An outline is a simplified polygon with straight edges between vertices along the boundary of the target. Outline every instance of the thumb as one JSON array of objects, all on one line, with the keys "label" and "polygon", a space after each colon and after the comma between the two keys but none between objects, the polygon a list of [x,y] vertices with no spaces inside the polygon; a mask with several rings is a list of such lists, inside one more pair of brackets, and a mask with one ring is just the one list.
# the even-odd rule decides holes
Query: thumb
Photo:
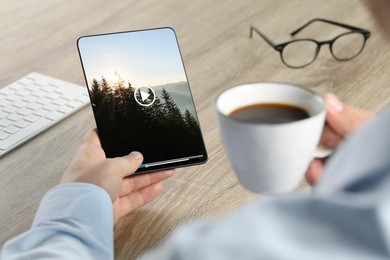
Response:
[{"label": "thumb", "polygon": [[347,136],[358,128],[372,117],[372,114],[368,112],[354,108],[346,106],[332,93],[329,93],[324,96],[326,104],[327,116],[327,123],[330,128],[336,133],[343,138]]},{"label": "thumb", "polygon": [[143,155],[139,152],[131,152],[130,154],[122,157],[118,157],[111,159],[110,160],[110,167],[112,167],[112,172],[116,172],[118,174],[123,178],[132,174],[137,170],[142,163],[143,161]]}]

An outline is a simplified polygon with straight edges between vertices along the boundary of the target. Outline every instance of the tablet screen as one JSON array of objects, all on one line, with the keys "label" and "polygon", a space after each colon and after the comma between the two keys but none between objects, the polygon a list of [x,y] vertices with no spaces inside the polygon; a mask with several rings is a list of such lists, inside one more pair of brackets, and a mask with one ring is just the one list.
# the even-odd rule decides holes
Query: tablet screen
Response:
[{"label": "tablet screen", "polygon": [[143,172],[184,166],[202,163],[208,159],[197,114],[186,75],[175,33],[171,28],[154,29],[86,36],[79,38],[78,47],[81,60],[101,143],[107,158],[122,156],[128,154],[132,151],[141,151],[145,160],[137,172]]}]

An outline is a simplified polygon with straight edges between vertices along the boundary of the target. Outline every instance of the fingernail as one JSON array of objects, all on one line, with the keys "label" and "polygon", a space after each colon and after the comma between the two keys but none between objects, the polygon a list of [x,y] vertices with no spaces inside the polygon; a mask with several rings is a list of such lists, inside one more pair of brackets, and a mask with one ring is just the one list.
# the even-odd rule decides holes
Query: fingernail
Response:
[{"label": "fingernail", "polygon": [[333,110],[337,112],[341,112],[343,109],[343,104],[335,95],[331,93],[327,93],[325,96],[326,102]]},{"label": "fingernail", "polygon": [[340,141],[333,139],[329,139],[331,140],[327,140],[326,143],[327,147],[330,148],[336,148],[339,142]]},{"label": "fingernail", "polygon": [[131,157],[136,160],[141,160],[143,157],[141,153],[136,151],[134,152],[132,152],[128,155]]}]

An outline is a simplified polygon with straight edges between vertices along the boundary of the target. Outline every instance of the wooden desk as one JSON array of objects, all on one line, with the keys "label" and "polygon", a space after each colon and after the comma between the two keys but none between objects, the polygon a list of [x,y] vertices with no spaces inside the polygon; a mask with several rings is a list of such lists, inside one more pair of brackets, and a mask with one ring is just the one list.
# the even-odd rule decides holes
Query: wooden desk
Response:
[{"label": "wooden desk", "polygon": [[[47,1],[29,0],[22,3],[18,1],[5,1],[0,10],[0,86],[4,86],[32,71],[38,72],[83,85],[84,81],[76,47],[76,39],[82,35],[154,27],[171,26],[176,30],[201,123],[210,158],[208,163],[202,166],[179,169],[174,177],[165,182],[165,191],[157,200],[123,218],[115,228],[115,253],[117,259],[131,259],[154,246],[179,224],[198,218],[222,216],[256,197],[239,186],[221,145],[213,103],[217,93],[236,84],[259,81],[280,81],[301,84],[321,93],[332,91],[348,104],[375,111],[383,107],[390,99],[389,77],[387,71],[390,66],[389,44],[385,41],[370,15],[361,2],[353,0],[333,0],[329,1],[313,0],[237,0],[214,1],[205,0],[191,1],[168,0],[126,1],[67,1],[63,0]],[[57,184],[87,130],[94,126],[91,109],[87,107],[17,149],[0,160],[0,244],[29,228],[40,200],[46,191]],[[323,48],[317,60],[309,67],[302,69],[290,69],[283,65],[277,52],[258,37],[248,38],[250,24],[256,26],[278,43],[289,39],[289,32],[314,17],[328,18],[369,29],[373,32],[362,54],[350,62],[339,62],[333,59],[328,48]],[[324,24],[314,24],[301,35],[321,39],[337,35],[339,29]]]}]

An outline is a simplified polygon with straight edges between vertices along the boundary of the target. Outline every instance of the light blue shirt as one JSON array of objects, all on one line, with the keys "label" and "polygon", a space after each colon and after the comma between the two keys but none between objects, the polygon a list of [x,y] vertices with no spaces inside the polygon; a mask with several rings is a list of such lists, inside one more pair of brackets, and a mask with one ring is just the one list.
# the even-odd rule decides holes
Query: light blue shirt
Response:
[{"label": "light blue shirt", "polygon": [[[156,249],[141,258],[145,259],[206,260],[253,259],[323,260],[336,259],[390,259],[390,109],[378,116],[369,124],[349,138],[336,153],[329,162],[320,183],[311,194],[290,195],[266,199],[247,205],[221,220],[210,220],[197,222],[179,227]],[[1,259],[45,259],[111,259],[113,255],[112,206],[108,195],[101,189],[92,185],[75,183],[57,186],[45,195],[31,229],[25,233],[6,243],[1,252]]]},{"label": "light blue shirt", "polygon": [[46,193],[40,205],[33,222],[31,229],[7,242],[4,246],[0,254],[0,259],[85,259],[113,259],[113,212],[111,199],[106,191],[94,185],[85,183],[67,183],[55,187]]}]

